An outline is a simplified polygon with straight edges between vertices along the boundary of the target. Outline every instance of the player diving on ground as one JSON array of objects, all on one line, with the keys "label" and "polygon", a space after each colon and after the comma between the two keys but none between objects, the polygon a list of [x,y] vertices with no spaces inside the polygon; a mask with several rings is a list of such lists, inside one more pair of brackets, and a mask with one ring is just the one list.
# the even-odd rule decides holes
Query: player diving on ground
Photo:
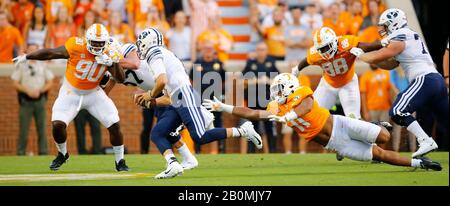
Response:
[{"label": "player diving on ground", "polygon": [[282,73],[275,77],[273,82],[270,87],[272,100],[268,105],[267,110],[255,110],[245,107],[239,107],[225,104],[216,99],[212,100],[207,99],[202,103],[206,108],[212,111],[225,112],[244,118],[252,120],[266,120],[284,123],[293,128],[300,136],[308,141],[312,141],[316,142],[330,150],[334,150],[339,154],[352,160],[365,161],[377,160],[383,162],[393,165],[435,170],[439,171],[443,169],[440,164],[431,160],[426,157],[421,157],[418,159],[412,159],[400,156],[397,152],[385,150],[372,143],[382,144],[388,142],[390,138],[390,133],[385,127],[392,126],[386,122],[382,122],[378,125],[352,118],[338,115],[331,115],[328,110],[322,107],[314,100],[312,90],[308,87],[300,86],[296,77],[288,73]]}]

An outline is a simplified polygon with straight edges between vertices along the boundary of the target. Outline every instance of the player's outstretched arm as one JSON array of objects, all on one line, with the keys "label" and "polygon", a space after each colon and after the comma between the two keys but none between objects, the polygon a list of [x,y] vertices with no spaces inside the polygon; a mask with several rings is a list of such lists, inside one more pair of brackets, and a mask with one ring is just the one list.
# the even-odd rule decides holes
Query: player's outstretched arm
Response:
[{"label": "player's outstretched arm", "polygon": [[388,46],[375,51],[369,52],[367,53],[357,54],[357,57],[363,61],[368,63],[371,64],[376,64],[381,62],[385,60],[388,60],[394,57],[399,54],[404,50],[405,46],[405,42],[399,41],[391,41]]},{"label": "player's outstretched arm", "polygon": [[223,103],[215,97],[214,96],[214,100],[207,99],[206,98],[202,104],[204,107],[210,111],[223,112],[229,113],[237,116],[243,118],[251,120],[261,120],[268,119],[271,114],[271,113],[268,112],[264,110],[255,110],[245,107],[236,107],[232,105],[228,105]]},{"label": "player's outstretched arm", "polygon": [[271,113],[265,110],[257,110],[251,109],[247,107],[234,107],[231,113],[232,114],[239,117],[247,119],[253,121],[264,120],[269,119],[269,116],[272,115]]},{"label": "player's outstretched arm", "polygon": [[383,47],[380,41],[375,41],[371,43],[366,43],[362,42],[358,43],[357,47],[362,49],[365,52],[369,52],[381,49],[382,47],[383,49]]},{"label": "player's outstretched arm", "polygon": [[391,58],[377,63],[375,65],[378,67],[382,69],[389,70],[395,69],[395,68],[399,66],[399,62],[394,59],[395,58]]},{"label": "player's outstretched arm", "polygon": [[309,97],[304,98],[300,103],[289,112],[284,115],[285,116],[270,115],[269,117],[270,119],[268,120],[282,123],[285,123],[296,119],[310,112],[312,109],[314,102],[313,98],[311,96],[307,96]]},{"label": "player's outstretched arm", "polygon": [[41,60],[62,59],[67,59],[69,58],[69,54],[64,46],[60,46],[62,47],[52,48],[47,48],[38,50],[29,54],[25,54],[17,57],[13,59],[13,61],[17,67],[18,64],[26,62],[28,60]]},{"label": "player's outstretched arm", "polygon": [[292,68],[292,72],[291,72],[294,76],[298,77],[299,74],[301,70],[302,70],[306,67],[309,66],[309,63],[307,62],[307,58],[303,58],[300,62],[296,67]]},{"label": "player's outstretched arm", "polygon": [[47,48],[41,49],[26,55],[26,59],[33,60],[42,60],[61,59],[67,59],[69,58],[69,54],[64,45],[56,48]]},{"label": "player's outstretched arm", "polygon": [[381,68],[389,70],[394,68],[398,66],[399,64],[394,58],[395,56],[399,54],[403,51],[405,47],[405,43],[401,41],[392,41],[388,46],[375,51],[370,52],[366,53],[361,48],[357,47],[351,49],[350,52],[361,60],[367,63],[376,65]]}]

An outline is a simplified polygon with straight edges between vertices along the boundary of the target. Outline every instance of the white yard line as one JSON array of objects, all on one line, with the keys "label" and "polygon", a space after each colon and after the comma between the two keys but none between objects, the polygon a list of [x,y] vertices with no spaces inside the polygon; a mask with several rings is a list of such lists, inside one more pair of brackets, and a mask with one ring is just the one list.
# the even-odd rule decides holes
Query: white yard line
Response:
[{"label": "white yard line", "polygon": [[143,173],[95,173],[97,174],[91,173],[80,173],[78,174],[28,174],[6,175],[0,175],[0,183],[5,182],[30,182],[47,181],[70,180],[95,180],[116,179],[124,179],[144,177],[153,177],[155,174]]}]

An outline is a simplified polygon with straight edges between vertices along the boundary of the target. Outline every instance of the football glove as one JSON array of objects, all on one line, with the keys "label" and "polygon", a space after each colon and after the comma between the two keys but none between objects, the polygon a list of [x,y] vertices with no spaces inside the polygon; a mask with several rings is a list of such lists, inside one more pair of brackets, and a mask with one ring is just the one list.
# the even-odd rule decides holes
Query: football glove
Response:
[{"label": "football glove", "polygon": [[108,55],[104,54],[100,55],[99,55],[95,57],[97,63],[100,64],[110,67],[108,66],[112,66],[113,62],[113,60]]},{"label": "football glove", "polygon": [[26,54],[18,56],[14,58],[13,57],[13,61],[16,67],[20,64],[23,63],[25,63],[27,61]]},{"label": "football glove", "polygon": [[277,122],[282,123],[286,123],[286,118],[285,116],[269,115],[268,118],[269,116],[269,121]]},{"label": "football glove", "polygon": [[228,113],[232,113],[234,106],[228,105],[223,103],[214,96],[213,99],[215,100],[205,99],[204,98],[204,102],[202,104],[204,107],[210,111],[220,112],[224,111]]},{"label": "football glove", "polygon": [[291,74],[295,76],[296,77],[298,77],[300,73],[300,71],[299,71],[297,66],[293,67],[291,70]]},{"label": "football glove", "polygon": [[353,47],[350,51],[350,53],[357,57],[358,57],[363,54],[365,53],[362,49],[357,47]]},{"label": "football glove", "polygon": [[387,38],[383,38],[380,42],[383,47],[384,47],[388,46],[389,42],[389,39]]}]

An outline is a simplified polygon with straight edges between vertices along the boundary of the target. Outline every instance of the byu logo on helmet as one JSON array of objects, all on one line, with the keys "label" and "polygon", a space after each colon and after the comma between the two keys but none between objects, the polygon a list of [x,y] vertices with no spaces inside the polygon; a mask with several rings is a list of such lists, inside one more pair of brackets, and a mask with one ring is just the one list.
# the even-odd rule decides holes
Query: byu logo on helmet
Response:
[{"label": "byu logo on helmet", "polygon": [[380,29],[380,35],[383,36],[387,34],[389,35],[390,34],[394,31],[404,27],[407,26],[407,19],[405,14],[402,10],[394,8],[393,9],[389,9],[383,12],[379,19],[378,26],[383,27],[381,28]]},{"label": "byu logo on helmet", "polygon": [[146,29],[140,33],[136,42],[137,50],[138,55],[141,60],[145,59],[145,58],[150,50],[152,48],[156,46],[163,46],[164,44],[163,36],[158,30],[153,28],[148,28],[150,29]]}]

